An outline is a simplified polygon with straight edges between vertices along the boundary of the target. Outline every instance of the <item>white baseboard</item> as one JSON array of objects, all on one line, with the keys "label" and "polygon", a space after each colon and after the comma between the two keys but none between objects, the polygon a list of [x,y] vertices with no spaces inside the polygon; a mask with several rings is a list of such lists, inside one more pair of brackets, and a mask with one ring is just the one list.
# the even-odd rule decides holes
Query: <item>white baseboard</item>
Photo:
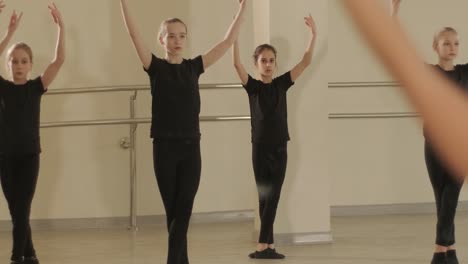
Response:
[{"label": "white baseboard", "polygon": [[[30,222],[32,230],[53,230],[76,229],[93,229],[116,228],[129,228],[130,224],[130,220],[129,217],[112,217],[108,218],[83,218],[61,219],[32,219]],[[196,213],[192,215],[191,223],[207,223],[234,222],[245,221],[254,219],[254,212],[251,210],[247,210],[243,211],[234,211],[205,213]],[[137,217],[137,226],[160,225],[166,225],[166,217],[163,215],[152,215],[150,216],[141,216]],[[7,231],[11,230],[11,223],[9,220],[0,221],[0,231]]]},{"label": "white baseboard", "polygon": [[[415,214],[435,214],[435,203],[412,203],[408,204],[400,204],[378,205],[361,205],[339,206],[331,206],[331,217],[349,216],[355,216],[378,215],[391,215],[402,214],[406,215]],[[460,201],[457,208],[458,212],[468,211],[468,201]]]}]

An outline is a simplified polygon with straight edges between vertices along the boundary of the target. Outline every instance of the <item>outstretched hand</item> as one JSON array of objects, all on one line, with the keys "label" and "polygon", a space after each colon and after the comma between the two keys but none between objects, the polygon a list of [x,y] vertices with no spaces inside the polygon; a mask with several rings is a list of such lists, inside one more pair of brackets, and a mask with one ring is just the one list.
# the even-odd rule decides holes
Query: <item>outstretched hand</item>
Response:
[{"label": "outstretched hand", "polygon": [[12,15],[11,15],[9,24],[8,28],[8,32],[10,33],[14,33],[16,30],[21,20],[23,14],[22,11],[19,15],[15,12],[17,11],[13,11]]},{"label": "outstretched hand", "polygon": [[315,22],[310,14],[306,17],[304,17],[304,19],[306,26],[310,28],[312,32],[313,35],[315,36],[317,33],[316,25]]},{"label": "outstretched hand", "polygon": [[55,23],[59,26],[61,27],[63,26],[63,22],[62,17],[60,12],[56,6],[55,3],[53,3],[48,6],[48,7],[50,11]]}]

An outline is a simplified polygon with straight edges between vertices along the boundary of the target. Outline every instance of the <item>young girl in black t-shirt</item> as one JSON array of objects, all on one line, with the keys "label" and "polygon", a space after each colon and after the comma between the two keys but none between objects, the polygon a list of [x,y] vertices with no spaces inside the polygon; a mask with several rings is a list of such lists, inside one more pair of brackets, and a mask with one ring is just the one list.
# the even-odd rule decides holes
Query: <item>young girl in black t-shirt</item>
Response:
[{"label": "young girl in black t-shirt", "polygon": [[[434,148],[430,138],[425,137],[424,154],[427,169],[435,197],[437,213],[437,218],[435,248],[432,263],[435,264],[441,263],[454,264],[458,264],[455,246],[455,215],[460,193],[463,183],[459,178],[455,176],[452,172],[440,158],[437,152]],[[468,88],[468,65],[454,65],[453,61],[457,55],[458,51],[458,33],[452,28],[447,27],[438,32],[434,39],[434,48],[439,58],[439,63],[433,66],[448,78],[461,87],[465,92]]]},{"label": "young girl in black t-shirt", "polygon": [[245,8],[246,0],[239,1],[239,10],[224,39],[205,54],[198,56],[193,59],[183,59],[182,54],[185,47],[187,36],[187,27],[180,19],[174,18],[163,21],[159,35],[159,41],[166,51],[164,58],[159,58],[152,53],[143,42],[132,18],[129,14],[126,0],[120,0],[125,23],[138,55],[150,79],[152,99],[152,113],[151,136],[153,140],[153,149],[154,169],[159,189],[166,212],[169,237],[167,264],[185,264],[189,263],[187,251],[187,233],[194,200],[199,185],[201,169],[199,116],[200,110],[200,98],[198,82],[199,76],[210,66],[222,57],[232,45],[237,37]]},{"label": "young girl in black t-shirt", "polygon": [[310,15],[304,18],[307,26],[310,30],[311,38],[302,60],[290,71],[276,78],[272,78],[276,68],[276,50],[273,46],[266,44],[258,46],[254,53],[254,62],[258,72],[258,79],[251,78],[240,61],[238,42],[236,41],[233,48],[233,57],[234,65],[242,83],[249,96],[252,132],[252,158],[255,177],[259,198],[259,211],[261,223],[260,233],[256,251],[248,255],[250,258],[267,259],[283,259],[284,255],[276,252],[274,245],[273,228],[278,203],[286,171],[287,157],[287,142],[289,138],[287,119],[287,107],[286,92],[311,62],[313,50],[316,38],[316,29],[314,21]]},{"label": "young girl in black t-shirt", "polygon": [[[435,150],[430,139],[425,137],[424,153],[426,165],[435,197],[437,213],[436,238],[432,264],[446,263],[451,264],[458,264],[455,246],[455,217],[459,196],[464,181],[459,180],[439,157],[439,155]],[[455,65],[454,62],[458,54],[459,44],[458,34],[456,30],[450,27],[445,27],[435,34],[433,42],[433,48],[438,57],[438,64],[432,66],[437,70],[459,86],[463,90],[468,90],[468,65]],[[392,16],[396,17],[400,6],[400,0],[393,0],[393,9]]]},{"label": "young girl in black t-shirt", "polygon": [[[58,27],[58,36],[55,57],[41,76],[31,80],[29,76],[33,63],[32,49],[25,43],[14,44],[8,51],[6,57],[10,79],[8,80],[0,76],[0,178],[3,191],[7,201],[13,224],[13,247],[11,260],[12,264],[22,263],[35,264],[39,263],[33,244],[29,221],[31,205],[35,190],[38,176],[40,159],[39,154],[41,152],[39,132],[40,120],[40,103],[41,97],[55,78],[64,61],[64,26],[61,15],[56,6],[52,4],[49,8],[53,18]],[[4,51],[21,21],[22,15],[15,12],[11,15],[9,26],[6,34],[0,43],[0,54]],[[0,11],[5,7],[4,1],[0,1]]]}]

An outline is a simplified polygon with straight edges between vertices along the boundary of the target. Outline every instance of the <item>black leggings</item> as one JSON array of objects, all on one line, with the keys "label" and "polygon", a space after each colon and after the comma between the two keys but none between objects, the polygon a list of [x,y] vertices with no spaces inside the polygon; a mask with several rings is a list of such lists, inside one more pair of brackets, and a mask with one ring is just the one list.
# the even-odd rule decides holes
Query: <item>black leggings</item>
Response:
[{"label": "black leggings", "polygon": [[287,161],[287,142],[279,144],[271,144],[253,143],[252,154],[253,165],[259,200],[259,211],[261,223],[261,228],[258,242],[266,244],[274,244],[274,234],[273,229],[277,208],[279,201],[282,187],[285,177]]},{"label": "black leggings", "polygon": [[168,242],[168,264],[188,264],[187,241],[187,234],[194,201],[199,186],[201,171],[201,163],[200,144],[199,139],[187,140],[178,139],[174,140],[153,140],[153,150],[154,168],[159,189],[165,208],[167,220],[167,226],[169,235]]},{"label": "black leggings", "polygon": [[425,145],[425,157],[426,165],[434,192],[436,203],[437,213],[436,244],[438,245],[447,247],[455,244],[455,229],[454,220],[459,196],[463,182],[458,182],[449,170],[442,163],[437,156],[431,145],[426,140]]},{"label": "black leggings", "polygon": [[12,259],[19,259],[24,256],[28,257],[35,256],[35,252],[32,240],[31,231],[29,222],[31,206],[37,182],[39,169],[39,154],[29,154],[31,155],[7,156],[0,156],[0,178],[3,191],[8,204],[13,226],[13,242]]}]

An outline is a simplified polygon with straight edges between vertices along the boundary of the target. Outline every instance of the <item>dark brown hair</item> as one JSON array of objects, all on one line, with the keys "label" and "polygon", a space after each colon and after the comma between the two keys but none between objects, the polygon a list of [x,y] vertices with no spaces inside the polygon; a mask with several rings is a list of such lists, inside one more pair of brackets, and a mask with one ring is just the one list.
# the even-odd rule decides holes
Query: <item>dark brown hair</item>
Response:
[{"label": "dark brown hair", "polygon": [[277,54],[276,48],[269,44],[262,44],[257,47],[254,52],[253,57],[253,58],[256,65],[258,58],[262,52],[266,50],[271,50],[274,54],[276,60]]}]

